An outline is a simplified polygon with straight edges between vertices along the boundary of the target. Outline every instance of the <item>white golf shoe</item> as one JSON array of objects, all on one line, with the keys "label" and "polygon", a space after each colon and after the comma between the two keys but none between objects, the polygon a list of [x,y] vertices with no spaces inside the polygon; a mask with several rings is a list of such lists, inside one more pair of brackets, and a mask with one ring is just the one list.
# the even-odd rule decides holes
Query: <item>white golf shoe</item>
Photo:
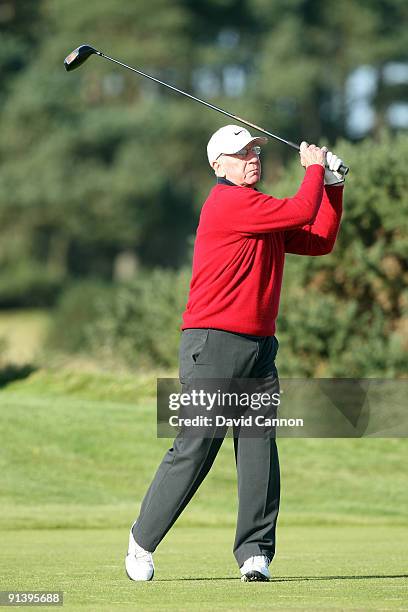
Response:
[{"label": "white golf shoe", "polygon": [[154,573],[154,566],[152,554],[144,549],[136,543],[131,529],[130,531],[128,551],[125,562],[126,573],[131,580],[138,581],[149,581],[153,579]]},{"label": "white golf shoe", "polygon": [[240,569],[241,573],[241,581],[245,582],[258,581],[269,581],[270,577],[269,567],[270,561],[267,556],[261,555],[258,556],[253,556],[246,560]]}]

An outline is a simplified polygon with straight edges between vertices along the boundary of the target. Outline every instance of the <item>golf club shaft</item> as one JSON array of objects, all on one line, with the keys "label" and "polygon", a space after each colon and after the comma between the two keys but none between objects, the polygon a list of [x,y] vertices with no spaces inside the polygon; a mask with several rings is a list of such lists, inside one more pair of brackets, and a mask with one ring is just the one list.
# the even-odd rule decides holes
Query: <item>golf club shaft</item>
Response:
[{"label": "golf club shaft", "polygon": [[135,72],[140,75],[168,88],[189,98],[211,109],[219,112],[248,126],[249,126],[267,135],[288,145],[297,150],[299,150],[299,146],[292,142],[282,138],[242,118],[201,99],[175,87],[156,78],[104,54],[97,50],[97,54],[103,57]]},{"label": "golf club shaft", "polygon": [[[242,118],[219,107],[203,100],[178,88],[160,80],[146,73],[128,65],[99,51],[96,50],[96,54],[102,57],[134,72],[138,74],[170,89],[203,105],[248,126],[253,128],[276,140],[288,145],[298,151],[300,150],[300,146],[294,143],[268,131],[261,127]],[[338,171],[344,176],[348,173],[349,169],[346,165],[341,165]]]}]

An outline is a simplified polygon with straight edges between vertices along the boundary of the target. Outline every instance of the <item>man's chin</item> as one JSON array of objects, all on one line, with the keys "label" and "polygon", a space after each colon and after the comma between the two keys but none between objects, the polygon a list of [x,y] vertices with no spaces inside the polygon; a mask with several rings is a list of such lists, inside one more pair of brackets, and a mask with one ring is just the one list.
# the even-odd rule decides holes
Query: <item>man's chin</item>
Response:
[{"label": "man's chin", "polygon": [[251,172],[246,178],[246,184],[252,186],[256,184],[260,179],[260,174],[257,172]]}]

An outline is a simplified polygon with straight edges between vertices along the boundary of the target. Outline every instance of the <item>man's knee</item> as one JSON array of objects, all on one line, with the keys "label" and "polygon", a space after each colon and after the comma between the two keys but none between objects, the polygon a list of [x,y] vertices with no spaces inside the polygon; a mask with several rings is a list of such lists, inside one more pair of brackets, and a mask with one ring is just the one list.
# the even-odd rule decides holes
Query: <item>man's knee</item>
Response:
[{"label": "man's knee", "polygon": [[176,456],[176,460],[181,460],[187,464],[201,464],[207,460],[215,457],[222,443],[222,438],[201,437],[185,436],[183,438],[179,438],[171,450]]}]

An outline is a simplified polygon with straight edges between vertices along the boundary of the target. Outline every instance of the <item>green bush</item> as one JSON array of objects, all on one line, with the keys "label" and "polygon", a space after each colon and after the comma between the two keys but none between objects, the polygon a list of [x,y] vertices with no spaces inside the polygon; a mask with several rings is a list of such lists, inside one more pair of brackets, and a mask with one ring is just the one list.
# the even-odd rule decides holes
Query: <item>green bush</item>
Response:
[{"label": "green bush", "polygon": [[90,330],[90,340],[93,353],[105,359],[121,361],[132,367],[175,367],[177,363],[180,332],[181,316],[186,304],[190,272],[183,270],[179,272],[156,269],[151,272],[144,271],[133,283],[117,287],[112,301],[100,305],[98,316]]},{"label": "green bush", "polygon": [[[407,375],[408,323],[408,197],[408,176],[404,165],[408,155],[408,137],[383,135],[380,142],[365,141],[358,145],[342,142],[334,147],[351,167],[345,190],[343,219],[338,239],[332,254],[322,257],[287,256],[280,312],[277,324],[277,335],[281,345],[278,363],[280,376],[394,377]],[[99,289],[90,286],[74,289],[64,296],[57,312],[59,347],[91,352],[96,357],[127,364],[132,367],[148,366],[175,367],[177,362],[180,323],[187,297],[191,269],[178,271],[157,269],[150,272],[144,270],[132,284],[115,286],[101,296]],[[278,185],[269,185],[267,191],[279,196],[292,194],[300,182],[303,171],[296,160]]]},{"label": "green bush", "polygon": [[63,353],[91,353],[90,331],[100,313],[114,297],[114,289],[110,286],[97,281],[84,281],[72,285],[63,293],[55,308],[47,340],[47,348]]},{"label": "green bush", "polygon": [[49,271],[38,263],[30,262],[32,263],[24,263],[18,266],[10,268],[0,274],[0,308],[31,307],[48,306],[54,304],[62,290],[63,284],[63,280],[60,275],[52,271]]},{"label": "green bush", "polygon": [[78,352],[87,353],[104,362],[133,367],[176,367],[180,332],[181,315],[186,303],[190,271],[183,270],[179,272],[156,269],[150,272],[144,271],[132,282],[108,287],[93,283],[83,283],[70,288],[62,298],[56,310],[48,344],[52,348],[67,352]]},{"label": "green bush", "polygon": [[360,307],[357,300],[340,300],[333,295],[322,293],[315,289],[300,288],[286,292],[285,299],[281,306],[277,335],[281,346],[278,363],[280,376],[363,377],[378,377],[391,378],[407,374],[407,338],[397,330],[386,332],[391,326],[380,306],[376,304],[368,311],[359,313]]},{"label": "green bush", "polygon": [[[384,133],[378,142],[368,140],[356,145],[340,141],[333,149],[348,162],[351,169],[346,181],[344,196],[344,213],[338,238],[332,254],[322,257],[305,257],[288,254],[277,334],[281,341],[281,374],[300,375],[389,377],[406,375],[408,370],[408,265],[408,175],[404,164],[408,154],[408,139],[405,134],[394,138]],[[270,186],[271,192],[280,195],[293,193],[293,185],[299,184],[303,170],[295,163],[278,186]]]}]

